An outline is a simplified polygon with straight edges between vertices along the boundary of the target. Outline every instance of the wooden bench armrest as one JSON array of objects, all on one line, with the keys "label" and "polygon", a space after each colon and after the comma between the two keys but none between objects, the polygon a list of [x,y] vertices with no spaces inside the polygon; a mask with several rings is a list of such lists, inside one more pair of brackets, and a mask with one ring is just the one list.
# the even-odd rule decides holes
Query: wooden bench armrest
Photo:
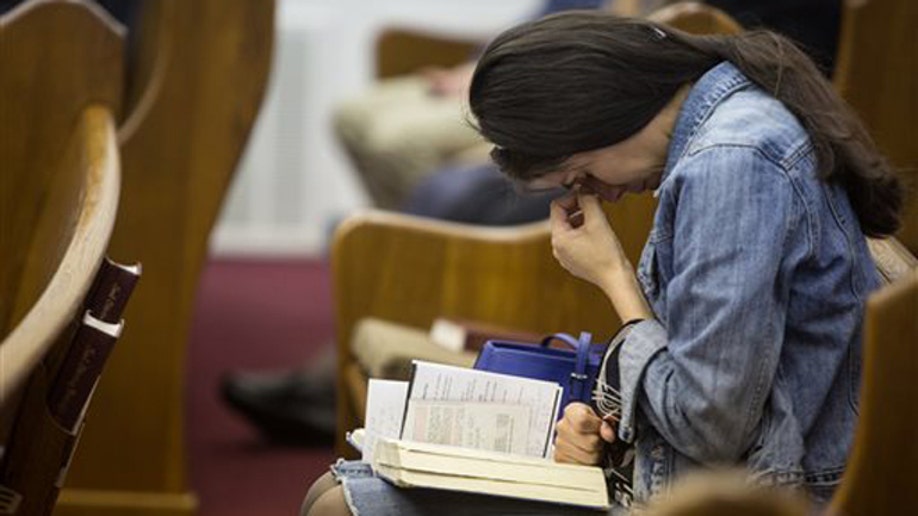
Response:
[{"label": "wooden bench armrest", "polygon": [[[86,165],[86,170],[74,173],[75,179],[83,179],[81,184],[63,183],[49,193],[48,207],[39,221],[40,228],[60,225],[59,219],[72,217],[64,188],[70,184],[85,192],[81,205],[76,212],[75,229],[67,244],[62,259],[35,303],[27,307],[17,306],[15,311],[25,314],[0,345],[0,409],[5,405],[10,395],[21,385],[54,343],[57,336],[70,321],[80,306],[104,255],[114,225],[120,187],[119,161],[112,113],[107,107],[93,106],[85,109],[60,166]],[[23,276],[25,282],[40,281],[42,274],[34,272],[47,267],[48,257],[42,252],[56,243],[40,241],[41,237],[54,238],[59,236],[58,231],[36,231],[39,240],[33,241]],[[35,290],[36,285],[23,284],[21,291]]]},{"label": "wooden bench armrest", "polygon": [[871,254],[884,283],[892,283],[903,277],[912,270],[918,268],[918,261],[901,242],[892,237],[882,239],[868,238],[867,241]]}]

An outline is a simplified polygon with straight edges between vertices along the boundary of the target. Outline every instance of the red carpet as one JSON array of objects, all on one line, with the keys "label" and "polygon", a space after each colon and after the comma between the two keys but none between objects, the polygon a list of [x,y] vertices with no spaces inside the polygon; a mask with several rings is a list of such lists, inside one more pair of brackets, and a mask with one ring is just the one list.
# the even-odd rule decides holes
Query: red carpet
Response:
[{"label": "red carpet", "polygon": [[198,293],[191,333],[188,369],[187,436],[191,484],[201,501],[200,516],[288,516],[298,514],[299,506],[311,481],[326,470],[335,457],[329,446],[311,449],[269,447],[260,441],[256,432],[223,405],[219,399],[218,384],[221,373],[232,370],[267,370],[296,367],[306,361],[331,341],[334,329],[327,264],[317,261],[213,261],[205,267]]}]

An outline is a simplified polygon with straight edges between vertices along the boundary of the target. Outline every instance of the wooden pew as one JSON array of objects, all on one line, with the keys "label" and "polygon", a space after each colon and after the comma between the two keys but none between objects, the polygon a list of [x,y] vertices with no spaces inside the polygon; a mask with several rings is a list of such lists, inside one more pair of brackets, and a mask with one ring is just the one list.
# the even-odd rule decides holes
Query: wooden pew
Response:
[{"label": "wooden pew", "polygon": [[[76,435],[51,419],[46,403],[49,381],[55,370],[47,367],[49,353],[66,350],[70,328],[105,253],[114,226],[120,187],[120,175],[115,126],[122,90],[122,28],[98,7],[73,2],[42,0],[22,5],[0,18],[0,112],[2,119],[0,126],[0,247],[3,251],[0,266],[0,443],[6,446],[0,465],[0,482],[21,495],[17,514],[48,514],[56,496],[55,481],[67,452],[75,445]],[[9,513],[14,495],[8,491],[0,500],[0,513]]]},{"label": "wooden pew", "polygon": [[140,21],[136,67],[127,96],[130,109],[118,131],[123,167],[123,207],[111,241],[110,255],[140,260],[144,266],[144,279],[125,314],[131,329],[118,345],[94,397],[98,410],[82,439],[55,515],[193,515],[198,503],[188,484],[184,434],[185,358],[195,290],[206,255],[208,237],[257,114],[265,90],[273,41],[274,5],[273,0],[158,0],[145,2]]},{"label": "wooden pew", "polygon": [[376,41],[376,78],[383,79],[413,73],[424,67],[450,67],[458,65],[469,60],[482,42],[461,40],[407,29],[391,28],[382,32]]},{"label": "wooden pew", "polygon": [[911,184],[912,191],[905,216],[905,224],[898,237],[912,253],[918,254],[918,139],[915,135],[915,126],[918,119],[918,3],[913,0],[845,0],[839,54],[834,82],[838,90],[865,122],[872,136],[891,162]]},{"label": "wooden pew", "polygon": [[905,514],[918,507],[918,471],[914,466],[918,460],[918,413],[915,409],[918,389],[915,379],[918,375],[918,269],[914,269],[871,297],[867,307],[864,328],[864,358],[859,420],[849,464],[841,485],[832,500],[829,513],[854,515],[875,514]]},{"label": "wooden pew", "polygon": [[[373,317],[426,330],[437,316],[480,321],[540,333],[591,331],[598,340],[609,335],[621,324],[605,297],[597,289],[563,271],[551,255],[548,222],[504,228],[486,228],[444,222],[378,211],[355,214],[338,227],[332,247],[332,269],[336,311],[337,369],[337,418],[336,453],[353,457],[353,452],[344,440],[345,431],[360,426],[365,411],[367,378],[349,348],[356,323],[365,317]],[[630,196],[606,208],[629,259],[636,264],[649,232],[656,203],[650,195]],[[719,11],[694,3],[657,14],[655,20],[688,31],[737,32],[740,26]]]}]

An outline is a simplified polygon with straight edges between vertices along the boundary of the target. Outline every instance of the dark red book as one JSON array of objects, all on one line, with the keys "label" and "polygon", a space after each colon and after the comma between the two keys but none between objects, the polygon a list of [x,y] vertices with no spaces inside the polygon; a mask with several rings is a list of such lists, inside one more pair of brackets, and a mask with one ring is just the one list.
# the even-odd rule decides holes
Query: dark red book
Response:
[{"label": "dark red book", "polygon": [[58,371],[72,345],[77,331],[82,324],[83,311],[88,310],[95,318],[104,322],[115,323],[120,321],[127,302],[139,278],[141,271],[141,264],[125,265],[117,263],[106,257],[102,262],[93,282],[84,298],[80,316],[75,318],[61,333],[57,341],[44,359],[45,366],[50,371]]},{"label": "dark red book", "polygon": [[70,431],[75,430],[80,421],[106,361],[123,327],[122,314],[141,273],[141,264],[127,265],[119,264],[106,257],[103,261],[83,303],[84,313],[71,334],[68,345],[63,345],[58,359],[51,361],[52,371],[56,370],[48,394],[48,406],[52,415],[62,427]]},{"label": "dark red book", "polygon": [[84,308],[92,313],[95,318],[108,323],[114,323],[120,320],[128,299],[136,284],[141,273],[141,264],[127,265],[119,264],[106,257],[103,261],[84,302]]},{"label": "dark red book", "polygon": [[96,318],[86,311],[59,369],[52,382],[49,390],[47,403],[51,414],[62,427],[69,431],[75,430],[80,421],[106,361],[123,327],[123,322],[107,323]]}]

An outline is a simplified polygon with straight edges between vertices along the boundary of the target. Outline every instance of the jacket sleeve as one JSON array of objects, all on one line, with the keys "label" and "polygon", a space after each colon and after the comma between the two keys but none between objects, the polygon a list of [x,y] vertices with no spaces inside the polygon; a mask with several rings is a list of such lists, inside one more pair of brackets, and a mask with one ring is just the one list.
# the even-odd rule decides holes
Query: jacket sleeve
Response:
[{"label": "jacket sleeve", "polygon": [[675,204],[672,228],[672,275],[662,287],[666,300],[665,327],[655,319],[636,324],[619,356],[623,406],[618,436],[627,442],[633,440],[635,411],[639,408],[664,439],[683,454],[701,463],[738,460],[751,443],[775,374],[783,340],[789,287],[781,272],[785,238],[792,231],[797,207],[792,184],[783,169],[751,148],[736,146],[711,147],[683,160],[667,194]]}]

